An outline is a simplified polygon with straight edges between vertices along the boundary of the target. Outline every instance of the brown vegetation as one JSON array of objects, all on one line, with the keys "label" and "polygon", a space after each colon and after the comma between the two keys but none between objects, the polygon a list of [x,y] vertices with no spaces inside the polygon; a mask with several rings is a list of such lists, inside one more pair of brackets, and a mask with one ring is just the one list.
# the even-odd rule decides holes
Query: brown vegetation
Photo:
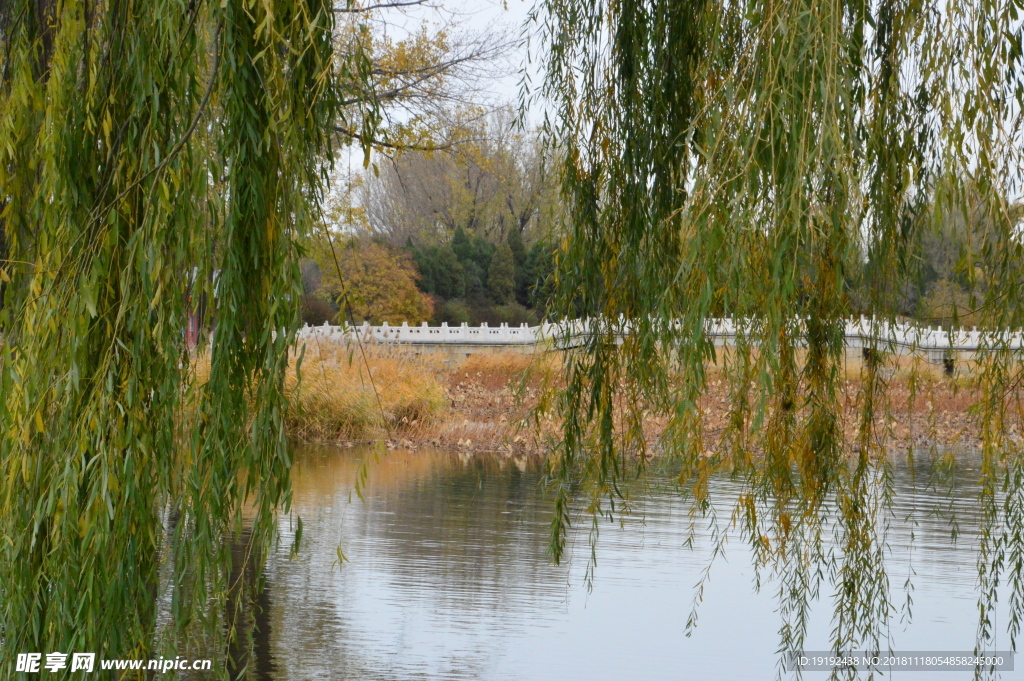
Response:
[{"label": "brown vegetation", "polygon": [[336,442],[350,445],[359,442],[385,440],[390,446],[424,446],[493,450],[523,444],[525,436],[516,432],[537,398],[540,377],[550,375],[551,360],[536,361],[523,355],[475,356],[458,362],[441,355],[416,356],[407,352],[374,346],[349,348],[328,343],[307,345],[301,361],[299,376],[292,369],[286,384],[290,401],[286,422],[293,439],[308,442]]},{"label": "brown vegetation", "polygon": [[424,321],[432,317],[433,307],[430,297],[419,290],[416,283],[419,274],[411,256],[405,252],[372,242],[353,239],[344,244],[318,241],[315,250],[322,274],[320,295],[343,307],[337,319],[359,323],[367,320],[374,324],[385,322],[398,325],[407,320]]},{"label": "brown vegetation", "polygon": [[[482,451],[545,453],[558,435],[552,418],[531,418],[540,401],[557,385],[558,355],[478,354],[459,362],[443,354],[416,356],[404,350],[374,346],[348,351],[333,344],[326,348],[307,347],[302,363],[302,380],[297,389],[294,374],[288,381],[291,400],[287,423],[295,440],[347,444],[383,440],[391,447],[417,448],[424,447]],[[888,391],[875,419],[881,445],[892,450],[935,445],[970,448],[978,445],[978,432],[970,407],[977,401],[968,378],[944,376],[939,366],[907,365],[890,377]],[[728,383],[721,372],[711,367],[707,391],[701,401],[706,447],[717,450],[728,420]],[[859,367],[852,366],[842,384],[844,438],[852,447],[857,438]],[[645,420],[645,436],[653,451],[669,420],[667,415],[650,414]],[[1013,439],[1020,438],[1020,424],[1007,426]]]},{"label": "brown vegetation", "polygon": [[[923,371],[901,372],[890,378],[882,403],[878,406],[875,420],[876,442],[889,451],[932,446],[964,448],[977,448],[980,444],[977,423],[971,410],[978,398],[967,379],[943,376],[941,371],[926,367]],[[727,425],[729,401],[726,381],[720,376],[712,375],[707,392],[702,400],[704,431],[708,445],[712,450],[719,445]],[[843,436],[851,451],[857,448],[860,413],[861,383],[858,376],[848,376],[840,383]],[[647,426],[651,441],[655,441],[668,419],[654,417]],[[1019,426],[1010,425],[1011,438],[1016,440]]]},{"label": "brown vegetation", "polygon": [[391,432],[404,431],[439,419],[445,411],[446,399],[433,367],[399,356],[395,357],[370,351],[365,356],[357,348],[347,349],[334,343],[307,346],[300,362],[294,362],[286,380],[289,408],[286,417],[287,428],[294,439],[306,441],[322,441],[379,438]]}]

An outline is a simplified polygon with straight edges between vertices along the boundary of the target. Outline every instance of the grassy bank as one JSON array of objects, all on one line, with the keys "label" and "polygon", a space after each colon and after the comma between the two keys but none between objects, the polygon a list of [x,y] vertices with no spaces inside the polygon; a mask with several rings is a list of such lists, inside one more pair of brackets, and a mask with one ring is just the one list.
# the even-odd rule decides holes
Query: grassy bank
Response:
[{"label": "grassy bank", "polygon": [[350,350],[332,343],[307,345],[297,374],[295,362],[286,380],[290,403],[286,421],[292,437],[299,441],[352,443],[383,440],[392,446],[414,447],[425,446],[483,450],[537,449],[536,434],[521,427],[541,389],[540,385],[554,375],[555,357],[538,360],[524,355],[474,355],[462,362],[453,362],[440,355],[416,356],[403,351],[376,346]]},{"label": "grassy bank", "polygon": [[[458,363],[441,354],[418,356],[404,350],[373,345],[351,351],[335,343],[307,345],[299,363],[296,356],[286,380],[289,402],[286,421],[290,436],[296,441],[346,444],[382,441],[395,448],[436,447],[469,451],[546,453],[557,437],[556,421],[550,417],[536,421],[529,418],[544,393],[558,384],[559,355],[540,356],[476,354]],[[944,376],[940,367],[906,365],[888,377],[888,390],[877,411],[876,426],[881,444],[891,449],[932,446],[972,448],[978,446],[978,427],[971,408],[978,400],[967,378]],[[729,422],[729,382],[716,367],[709,367],[708,387],[700,402],[705,444],[711,451],[718,448]],[[860,366],[848,366],[841,385],[842,425],[847,443],[855,443],[859,416]],[[645,438],[654,449],[670,420],[667,415],[650,412],[644,418]],[[1021,440],[1020,418],[1011,418],[1005,425],[1012,440]]]},{"label": "grassy bank", "polygon": [[365,358],[358,352],[351,354],[336,344],[326,344],[322,347],[307,347],[300,363],[294,361],[286,383],[290,405],[287,415],[287,425],[293,438],[305,441],[317,441],[379,437],[401,430],[406,430],[438,421],[445,414],[447,402],[437,368],[399,356],[388,356],[369,350]]}]

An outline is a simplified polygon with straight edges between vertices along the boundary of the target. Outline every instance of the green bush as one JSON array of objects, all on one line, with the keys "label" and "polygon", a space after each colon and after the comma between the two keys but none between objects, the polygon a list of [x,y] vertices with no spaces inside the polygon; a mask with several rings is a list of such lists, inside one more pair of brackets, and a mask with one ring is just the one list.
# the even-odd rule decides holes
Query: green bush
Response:
[{"label": "green bush", "polygon": [[519,326],[524,323],[530,326],[536,326],[539,322],[537,314],[517,303],[512,303],[507,305],[495,306],[478,310],[475,316],[477,323],[484,322],[495,326],[504,323],[510,326]]},{"label": "green bush", "polygon": [[450,325],[460,325],[463,323],[473,323],[474,317],[472,311],[466,304],[459,300],[439,301],[435,306],[435,310],[433,320],[434,324],[446,323]]}]

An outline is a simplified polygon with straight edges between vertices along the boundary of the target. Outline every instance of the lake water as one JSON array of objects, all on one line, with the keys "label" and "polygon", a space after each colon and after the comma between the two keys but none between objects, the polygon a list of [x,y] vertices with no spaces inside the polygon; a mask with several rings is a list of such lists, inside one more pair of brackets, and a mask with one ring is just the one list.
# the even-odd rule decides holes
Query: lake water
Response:
[{"label": "lake water", "polygon": [[[699,522],[691,549],[685,546],[690,526],[689,505],[666,475],[640,498],[642,517],[602,525],[593,590],[587,590],[583,577],[589,556],[588,523],[582,521],[567,564],[553,566],[547,550],[552,501],[543,495],[539,463],[464,457],[449,453],[392,451],[370,467],[363,501],[354,494],[354,482],[366,451],[320,448],[300,451],[294,473],[294,512],[303,518],[304,536],[298,559],[289,558],[290,529],[285,526],[281,548],[269,560],[268,588],[263,600],[260,677],[277,680],[346,679],[612,680],[635,679],[773,679],[779,626],[773,583],[755,592],[749,548],[737,535],[713,566],[694,635],[684,635],[697,581],[711,554],[707,525]],[[892,621],[892,648],[905,651],[964,651],[973,649],[977,616],[976,555],[978,519],[977,487],[962,483],[952,490],[922,489],[922,480],[896,468],[896,517],[913,514],[917,524],[895,520],[888,536],[892,552],[888,565],[894,601],[902,604],[904,580],[914,572],[912,622]],[[827,649],[831,615],[828,596],[814,608],[807,650]],[[724,479],[712,486],[723,513],[735,498],[739,485]],[[888,678],[928,680],[930,672],[892,672]],[[957,542],[950,541],[953,513],[959,526]],[[972,674],[947,672],[941,679],[967,679]],[[805,672],[805,679],[826,678],[825,672]],[[1002,674],[1005,679],[1024,678],[1020,671]],[[348,560],[339,566],[338,548]],[[1002,632],[999,648],[1009,647]]]}]

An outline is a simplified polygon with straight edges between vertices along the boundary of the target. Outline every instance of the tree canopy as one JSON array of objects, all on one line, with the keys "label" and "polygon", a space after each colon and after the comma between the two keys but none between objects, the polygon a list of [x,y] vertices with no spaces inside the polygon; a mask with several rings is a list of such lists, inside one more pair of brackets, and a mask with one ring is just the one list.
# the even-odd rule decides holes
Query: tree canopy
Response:
[{"label": "tree canopy", "polygon": [[[706,510],[708,475],[727,470],[747,485],[736,515],[762,569],[779,578],[782,647],[795,651],[804,641],[810,596],[827,580],[835,592],[834,647],[882,646],[891,606],[883,556],[887,455],[877,437],[885,402],[885,350],[863,367],[857,440],[845,442],[837,422],[843,318],[863,311],[894,320],[909,289],[905,276],[924,260],[945,264],[927,309],[972,305],[989,348],[975,374],[984,439],[979,647],[992,643],[998,580],[1009,570],[1011,640],[1024,614],[1024,455],[1006,436],[1006,419],[1021,417],[1021,358],[998,331],[1024,326],[1024,250],[1013,202],[1021,196],[1023,94],[1021,0],[797,0],[782,2],[545,0],[535,17],[543,35],[548,140],[559,153],[560,202],[538,185],[541,143],[478,141],[460,156],[424,134],[418,120],[386,121],[387,106],[413,106],[441,76],[488,52],[487,44],[458,45],[445,34],[385,42],[361,18],[369,8],[320,0],[146,0],[9,0],[0,5],[0,449],[0,615],[3,627],[0,667],[25,650],[91,650],[107,658],[147,658],[156,646],[179,651],[205,634],[216,652],[244,636],[232,612],[232,539],[257,566],[273,535],[275,513],[288,510],[290,452],[283,433],[284,377],[299,317],[301,243],[320,220],[325,184],[338,142],[416,152],[394,158],[393,169],[411,169],[429,199],[449,191],[458,201],[404,205],[384,164],[380,213],[402,217],[369,224],[401,249],[411,234],[387,230],[414,223],[436,231],[418,253],[438,254],[431,281],[453,294],[509,300],[548,291],[527,275],[557,263],[555,314],[590,317],[595,332],[567,361],[566,387],[559,395],[564,437],[552,464],[558,486],[551,545],[560,557],[573,497],[586,494],[596,514],[620,499],[619,479],[644,467],[643,415],[653,408],[673,415],[663,447],[684,462],[683,479]],[[720,452],[706,449],[698,412],[714,347],[705,335],[706,319],[726,313],[742,322],[736,351],[723,359],[731,395],[731,424]],[[205,367],[194,364],[182,329],[199,308],[215,326]],[[555,253],[526,234],[545,204],[563,218],[566,236]],[[931,211],[962,241],[956,259],[922,234]],[[168,594],[158,594],[161,556],[166,558]],[[244,504],[252,530],[240,531]]]},{"label": "tree canopy", "polygon": [[430,320],[433,311],[431,299],[416,286],[419,276],[411,254],[371,241],[353,240],[343,247],[317,254],[323,276],[321,295],[325,295],[340,308],[335,324],[340,322],[360,324],[367,320],[376,325],[386,322],[400,326],[403,322],[416,323]]},{"label": "tree canopy", "polygon": [[524,239],[532,240],[551,235],[559,207],[555,178],[551,173],[552,155],[535,132],[516,127],[513,111],[507,106],[488,113],[476,107],[441,113],[429,127],[438,150],[407,150],[379,160],[372,173],[367,173],[354,199],[363,210],[364,226],[370,233],[387,239],[396,245],[402,245],[410,238],[417,243],[433,244],[451,239],[458,228],[498,243],[513,229]]},{"label": "tree canopy", "polygon": [[[557,195],[557,176],[551,171],[556,155],[546,148],[536,131],[517,126],[512,107],[504,106],[489,112],[479,107],[444,109],[418,118],[418,124],[431,141],[432,148],[389,149],[355,177],[333,199],[329,212],[336,232],[391,245],[411,253],[419,270],[418,287],[434,299],[434,322],[538,323],[548,301],[548,289],[540,284],[549,278],[561,203]],[[511,273],[502,272],[495,281],[509,279],[512,286],[491,287],[490,277],[495,255],[505,242],[512,251],[511,261],[501,260],[500,269],[511,263]]]},{"label": "tree canopy", "polygon": [[[89,650],[108,658],[145,658],[156,652],[181,653],[200,642],[216,655],[247,646],[246,597],[259,588],[263,555],[276,535],[276,514],[289,511],[291,455],[282,423],[286,405],[284,382],[304,291],[299,262],[314,226],[319,227],[332,163],[341,146],[394,150],[427,148],[416,122],[439,105],[462,101],[509,41],[491,32],[461,33],[452,22],[390,38],[384,13],[426,4],[418,0],[374,3],[298,0],[232,1],[11,0],[0,4],[0,429],[0,460],[5,492],[0,502],[0,619],[3,629],[0,666],[12,669],[18,651]],[[408,260],[372,250],[377,260],[409,280]],[[193,355],[185,329],[197,318],[209,332]],[[426,300],[412,287],[410,304],[423,306]]]}]

